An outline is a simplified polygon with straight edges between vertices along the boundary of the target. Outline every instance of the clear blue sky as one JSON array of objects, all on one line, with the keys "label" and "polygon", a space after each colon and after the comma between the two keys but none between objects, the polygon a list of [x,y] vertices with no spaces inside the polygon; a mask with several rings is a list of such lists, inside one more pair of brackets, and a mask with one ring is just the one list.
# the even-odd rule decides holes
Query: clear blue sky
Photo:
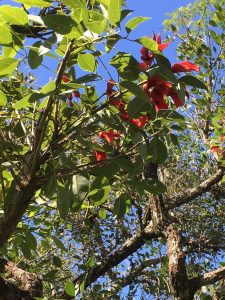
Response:
[{"label": "clear blue sky", "polygon": [[[162,40],[165,39],[166,33],[164,33],[164,29],[162,23],[167,17],[164,15],[167,13],[172,13],[176,9],[182,6],[188,5],[191,1],[187,0],[172,0],[174,1],[162,0],[155,1],[147,0],[125,0],[129,10],[130,9],[135,11],[125,19],[122,24],[125,25],[127,21],[137,16],[150,17],[151,19],[139,25],[133,31],[129,36],[130,39],[136,39],[145,35],[151,37],[152,37],[152,32],[153,30],[156,34],[162,31]],[[141,56],[140,52],[141,46],[138,44],[125,41],[121,41],[115,46],[118,50],[132,54],[140,63],[141,61],[140,56]],[[35,74],[35,76],[39,78],[37,84],[44,86],[48,82],[50,77],[54,79],[55,75],[51,72],[46,69],[42,67],[36,70],[31,70],[31,72]],[[171,62],[171,64],[175,63],[177,55],[175,51],[176,43],[170,45],[162,52],[167,56]],[[57,63],[55,60],[47,57],[44,57],[43,64],[56,71]],[[19,3],[9,0],[1,0],[1,5],[8,5],[22,7]],[[97,73],[102,75],[105,79],[109,79],[108,75],[103,68],[99,65]],[[109,55],[107,54],[101,57],[108,67]],[[78,67],[75,66],[77,77],[83,76],[84,72],[80,71]],[[36,41],[31,39],[27,39],[26,43],[32,44]],[[115,68],[111,67],[111,73],[116,76]],[[115,51],[111,51],[110,58],[116,54]],[[100,49],[105,52],[103,47]]]}]

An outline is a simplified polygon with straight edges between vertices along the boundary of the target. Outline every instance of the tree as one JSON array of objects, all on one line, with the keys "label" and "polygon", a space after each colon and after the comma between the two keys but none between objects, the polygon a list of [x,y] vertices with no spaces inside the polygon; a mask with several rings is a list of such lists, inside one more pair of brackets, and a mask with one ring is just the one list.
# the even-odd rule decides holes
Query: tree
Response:
[{"label": "tree", "polygon": [[[54,2],[39,0],[18,0],[22,8],[6,5],[0,6],[0,17],[2,54],[0,60],[0,103],[1,107],[0,146],[1,217],[0,222],[0,283],[1,299],[177,299],[224,299],[224,285],[225,269],[223,260],[224,246],[224,164],[223,129],[225,112],[223,75],[224,65],[224,1],[199,1],[175,11],[165,23],[165,27],[172,32],[165,43],[161,43],[161,33],[151,38],[141,37],[131,42],[140,44],[140,62],[128,53],[115,51],[118,41],[129,39],[129,33],[148,18],[136,17],[125,23],[126,34],[120,24],[131,11],[126,8],[124,1],[116,0],[67,0]],[[54,80],[46,80],[46,86],[38,86],[36,82],[45,56],[55,60]],[[170,43],[179,38],[178,57],[180,61],[172,65],[162,52]],[[102,60],[103,44],[106,53],[115,53],[106,66]],[[103,65],[110,77],[105,78],[97,73],[98,62]],[[113,67],[119,75],[112,79],[110,71]],[[28,65],[37,75],[25,72]],[[80,69],[86,72],[84,76],[76,77]],[[33,45],[29,46],[30,38],[34,39]]]}]

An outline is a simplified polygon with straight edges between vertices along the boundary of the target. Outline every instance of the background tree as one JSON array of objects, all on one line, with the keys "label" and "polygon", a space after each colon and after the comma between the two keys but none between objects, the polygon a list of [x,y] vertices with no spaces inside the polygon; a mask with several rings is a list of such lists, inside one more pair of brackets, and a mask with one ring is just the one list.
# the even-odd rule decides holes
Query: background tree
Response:
[{"label": "background tree", "polygon": [[[0,103],[1,107],[0,132],[0,167],[1,195],[0,246],[1,250],[0,269],[0,283],[1,299],[180,299],[223,299],[225,269],[223,261],[224,241],[223,233],[224,223],[224,170],[223,128],[225,107],[223,103],[224,33],[223,1],[200,1],[174,12],[165,23],[166,29],[171,29],[171,37],[167,37],[168,41],[161,43],[161,33],[151,38],[142,37],[133,41],[129,39],[129,34],[135,27],[149,18],[136,17],[126,23],[125,30],[121,29],[121,22],[131,11],[126,8],[125,2],[118,0],[67,0],[55,2],[40,0],[22,0],[20,8],[8,5],[0,6],[0,18],[2,54],[0,60]],[[46,86],[37,86],[36,76],[26,72],[27,64],[37,75],[42,68],[44,55],[55,60],[54,78],[46,81]],[[140,62],[136,60],[131,54],[117,51],[115,46],[121,40],[140,44]],[[172,65],[162,52],[172,41],[179,39],[178,53],[180,62]],[[115,53],[106,66],[100,57],[105,53]],[[106,78],[98,74],[98,64],[102,64],[108,74]],[[75,69],[85,71],[84,75],[77,78]],[[117,72],[115,77],[110,75],[113,67]],[[36,39],[31,47],[29,38]]]}]

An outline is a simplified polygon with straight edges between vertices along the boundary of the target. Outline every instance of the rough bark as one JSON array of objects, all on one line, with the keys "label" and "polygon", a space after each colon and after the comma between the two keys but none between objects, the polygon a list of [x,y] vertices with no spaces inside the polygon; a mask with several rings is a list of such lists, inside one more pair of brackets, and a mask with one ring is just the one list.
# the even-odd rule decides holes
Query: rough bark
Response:
[{"label": "rough bark", "polygon": [[167,251],[167,253],[169,260],[169,267],[168,265],[171,290],[175,300],[192,300],[194,295],[191,293],[187,277],[185,262],[185,256],[182,250],[181,236],[180,235],[171,223],[168,227]]},{"label": "rough bark", "polygon": [[[31,297],[41,297],[43,296],[42,289],[42,285],[40,280],[35,273],[30,273],[17,267],[13,262],[8,261],[4,259],[0,259],[0,272],[3,273],[7,273],[10,278],[12,278],[21,285],[21,291],[25,291],[28,292]],[[2,283],[3,285],[3,280]],[[6,285],[9,286],[11,285]],[[12,298],[7,298],[10,299]]]},{"label": "rough bark", "polygon": [[225,300],[225,280],[223,280],[219,285],[217,289],[216,288],[216,292],[213,295],[212,299],[215,300]]},{"label": "rough bark", "polygon": [[0,248],[7,243],[8,240],[16,229],[17,225],[21,220],[30,202],[35,194],[35,193],[40,187],[40,182],[36,179],[35,178],[30,180],[24,181],[22,187],[17,187],[16,191],[11,204],[8,208],[7,212],[4,212],[4,216],[1,218],[0,223]]}]

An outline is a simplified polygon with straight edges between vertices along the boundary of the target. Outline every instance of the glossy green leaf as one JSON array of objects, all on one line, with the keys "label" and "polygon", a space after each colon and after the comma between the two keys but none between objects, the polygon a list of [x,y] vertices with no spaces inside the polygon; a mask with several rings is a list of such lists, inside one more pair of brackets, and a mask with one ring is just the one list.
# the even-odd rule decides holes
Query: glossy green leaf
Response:
[{"label": "glossy green leaf", "polygon": [[59,182],[58,181],[57,188],[57,206],[59,214],[59,216],[63,219],[65,219],[69,211],[70,205],[70,199],[69,194],[67,188]]},{"label": "glossy green leaf", "polygon": [[89,258],[87,264],[88,262],[88,267],[91,268],[93,267],[95,259],[95,256],[93,256]]},{"label": "glossy green leaf", "polygon": [[170,109],[166,110],[159,110],[158,114],[157,112],[159,118],[161,118],[167,120],[167,119],[172,121],[175,122],[181,123],[185,122],[185,120],[184,116],[183,116],[177,112],[173,110],[169,110]]},{"label": "glossy green leaf", "polygon": [[15,103],[13,106],[14,109],[19,109],[23,108],[27,106],[29,106],[29,104],[34,103],[36,101],[41,99],[45,97],[45,94],[35,93],[32,94],[27,96]]},{"label": "glossy green leaf", "polygon": [[[52,197],[56,191],[57,186],[57,182],[55,177],[53,176],[49,178],[45,181],[45,182],[42,187],[41,192],[38,197],[45,201],[49,201]],[[38,201],[37,199],[36,201]]]},{"label": "glossy green leaf", "polygon": [[67,37],[76,38],[80,37],[83,33],[83,31],[80,25],[75,22],[71,17],[63,15],[49,15],[42,17],[42,18],[46,26],[50,27],[49,28],[62,35],[67,35]]},{"label": "glossy green leaf", "polygon": [[130,195],[128,193],[124,193],[120,195],[115,201],[114,208],[113,212],[116,218],[117,219],[121,219],[123,218],[125,214],[127,209],[127,205],[126,200],[127,202],[130,198]]},{"label": "glossy green leaf", "polygon": [[31,257],[31,251],[27,244],[23,242],[21,242],[21,246],[20,244],[22,252],[25,258],[28,259]]},{"label": "glossy green leaf", "polygon": [[65,5],[70,9],[76,9],[81,7],[81,5],[80,0],[64,0],[62,1],[64,5]]},{"label": "glossy green leaf", "polygon": [[67,250],[64,245],[61,241],[62,240],[60,240],[55,236],[51,236],[52,239],[58,248],[62,249],[61,250],[66,252]]},{"label": "glossy green leaf", "polygon": [[150,103],[150,100],[146,94],[136,83],[129,81],[124,81],[120,82],[120,85],[126,89],[131,93],[136,96],[138,96],[142,99],[148,103]]},{"label": "glossy green leaf", "polygon": [[158,164],[162,164],[167,158],[168,154],[167,153],[167,149],[165,145],[161,140],[156,137],[155,137],[150,141],[149,146],[149,154],[153,156],[153,157],[152,161],[158,163]]},{"label": "glossy green leaf", "polygon": [[68,178],[66,185],[68,192],[72,199],[77,203],[81,202],[87,194],[89,187],[89,177],[87,173],[83,173],[81,174],[75,175]]},{"label": "glossy green leaf", "polygon": [[152,51],[156,50],[154,51],[158,51],[158,46],[157,42],[150,38],[146,37],[141,37],[143,38],[140,38],[136,40],[135,41],[140,44],[147,48],[148,50]]},{"label": "glossy green leaf", "polygon": [[14,7],[8,5],[4,5],[0,7],[0,14],[3,19],[8,23],[11,25],[27,26],[29,23],[28,15],[27,14],[22,8]]},{"label": "glossy green leaf", "polygon": [[57,38],[55,32],[53,35],[46,40],[45,41],[39,48],[38,54],[40,55],[44,55],[45,54],[51,50],[53,45],[57,42]]},{"label": "glossy green leaf", "polygon": [[105,218],[106,220],[107,212],[105,209],[101,209],[103,210],[99,210],[99,214],[100,218],[104,220]]},{"label": "glossy green leaf", "polygon": [[125,79],[132,81],[138,79],[140,72],[137,60],[131,55],[127,53],[120,52],[110,60],[110,64],[116,68],[118,72],[119,76],[120,76]]},{"label": "glossy green leaf", "polygon": [[88,195],[91,200],[93,204],[93,205],[97,206],[104,203],[107,200],[109,193],[110,188],[108,179],[106,177],[102,176],[98,176],[91,185],[90,192]]},{"label": "glossy green leaf", "polygon": [[151,79],[154,74],[155,76],[155,74],[160,78],[165,81],[169,81],[176,84],[177,82],[177,80],[170,68],[162,64],[155,64],[157,65],[153,65],[150,69],[146,71],[147,76]]},{"label": "glossy green leaf", "polygon": [[35,251],[36,251],[37,246],[37,242],[36,239],[32,233],[28,232],[26,232],[26,237],[25,241],[29,248]]},{"label": "glossy green leaf", "polygon": [[182,103],[185,104],[185,99],[186,95],[184,87],[182,84],[178,82],[175,86],[176,91]]},{"label": "glossy green leaf", "polygon": [[116,25],[120,20],[121,14],[121,0],[111,0],[109,1],[108,10],[108,15],[109,21],[112,25]]},{"label": "glossy green leaf", "polygon": [[141,144],[137,146],[137,148],[142,157],[144,162],[146,161],[147,155],[147,149],[146,142],[144,142],[144,136],[139,132],[138,132],[136,133],[132,136],[132,142],[133,140],[134,144],[136,144],[140,142],[141,142]]},{"label": "glossy green leaf", "polygon": [[[153,109],[156,110],[150,102],[148,104],[147,102],[142,100],[143,99],[139,97],[135,97],[132,101],[129,102],[127,108],[127,112],[129,116],[130,120],[132,118],[138,118],[144,115],[141,113],[147,113]],[[152,121],[152,118],[151,119]]]},{"label": "glossy green leaf", "polygon": [[77,59],[79,67],[85,71],[89,71],[94,72],[96,68],[96,62],[94,56],[88,53],[83,53],[85,54],[78,54],[78,58]]},{"label": "glossy green leaf", "polygon": [[148,20],[152,18],[144,17],[136,17],[130,20],[126,23],[125,28],[128,34],[141,23],[147,20]]},{"label": "glossy green leaf", "polygon": [[82,19],[84,25],[87,26],[89,19],[87,7],[86,1],[84,0],[80,0],[81,5],[81,9]]},{"label": "glossy green leaf", "polygon": [[110,36],[107,40],[105,48],[106,48],[107,53],[111,53],[110,52],[113,48],[116,43],[121,39],[121,36],[117,34]]},{"label": "glossy green leaf", "polygon": [[7,27],[8,26],[4,26],[4,24],[0,24],[0,33],[1,31],[0,38],[0,45],[9,45],[12,41],[12,35],[10,31]]},{"label": "glossy green leaf", "polygon": [[15,70],[19,62],[17,59],[13,58],[0,58],[0,76],[10,74]]},{"label": "glossy green leaf", "polygon": [[35,49],[30,48],[28,55],[28,61],[29,65],[31,68],[32,69],[37,69],[41,64],[43,60],[43,55],[39,55],[38,52],[38,50],[42,44],[41,41],[37,41],[39,42],[36,42],[31,46],[38,49],[37,50],[36,52]]},{"label": "glossy green leaf", "polygon": [[214,42],[218,44],[219,46],[221,43],[221,39],[220,35],[216,34],[215,31],[211,30],[210,29],[210,34]]},{"label": "glossy green leaf", "polygon": [[61,261],[60,257],[54,256],[53,258],[53,262],[55,266],[60,268],[62,265],[62,259]]},{"label": "glossy green leaf", "polygon": [[13,1],[24,4],[25,5],[37,7],[48,7],[52,6],[52,3],[50,1],[36,0],[13,0]]},{"label": "glossy green leaf", "polygon": [[186,85],[194,87],[201,89],[203,89],[208,90],[207,86],[201,81],[197,78],[193,76],[186,75],[178,79],[178,81]]},{"label": "glossy green leaf", "polygon": [[0,90],[0,105],[2,106],[6,106],[7,104],[7,98],[3,91]]},{"label": "glossy green leaf", "polygon": [[152,194],[156,195],[161,194],[162,194],[167,191],[167,189],[165,185],[160,181],[158,179],[152,178],[148,178],[144,180],[145,184],[146,182],[147,184],[148,185],[143,188]]},{"label": "glossy green leaf", "polygon": [[66,283],[65,290],[66,288],[66,293],[70,296],[75,297],[75,287],[73,283],[69,281],[67,281]]}]

